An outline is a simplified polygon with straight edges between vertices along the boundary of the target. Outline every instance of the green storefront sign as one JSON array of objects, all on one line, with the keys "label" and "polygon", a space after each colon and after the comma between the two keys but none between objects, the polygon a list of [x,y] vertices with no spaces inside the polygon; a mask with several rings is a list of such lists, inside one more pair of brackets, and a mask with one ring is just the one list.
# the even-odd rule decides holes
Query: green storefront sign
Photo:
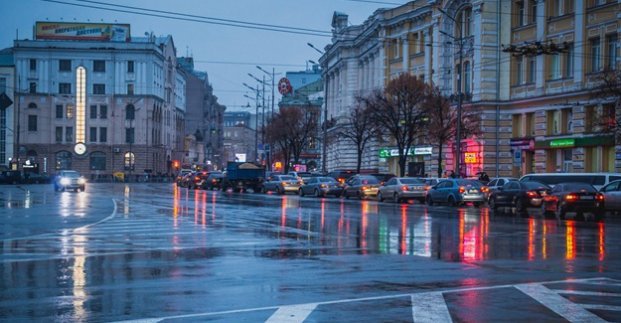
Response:
[{"label": "green storefront sign", "polygon": [[582,147],[605,146],[615,146],[615,140],[614,136],[610,135],[603,135],[601,136],[578,137],[570,138],[563,138],[540,141],[535,141],[535,149],[552,149],[563,148]]},{"label": "green storefront sign", "polygon": [[572,147],[576,146],[575,145],[575,139],[573,138],[565,138],[563,139],[559,139],[551,140],[550,143],[550,147],[553,148]]}]

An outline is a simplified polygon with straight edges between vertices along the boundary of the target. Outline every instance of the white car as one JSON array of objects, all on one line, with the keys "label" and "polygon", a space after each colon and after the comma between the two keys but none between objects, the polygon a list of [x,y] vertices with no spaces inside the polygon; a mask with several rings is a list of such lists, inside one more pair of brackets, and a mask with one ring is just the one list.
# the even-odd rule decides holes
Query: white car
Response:
[{"label": "white car", "polygon": [[380,202],[386,199],[391,199],[397,203],[406,200],[415,199],[423,203],[425,202],[427,190],[425,182],[417,178],[397,177],[393,177],[380,187],[378,195],[378,199]]},{"label": "white car", "polygon": [[86,179],[80,175],[77,171],[71,170],[61,170],[56,176],[54,180],[54,187],[55,191],[64,191],[68,189],[78,191],[85,191]]}]

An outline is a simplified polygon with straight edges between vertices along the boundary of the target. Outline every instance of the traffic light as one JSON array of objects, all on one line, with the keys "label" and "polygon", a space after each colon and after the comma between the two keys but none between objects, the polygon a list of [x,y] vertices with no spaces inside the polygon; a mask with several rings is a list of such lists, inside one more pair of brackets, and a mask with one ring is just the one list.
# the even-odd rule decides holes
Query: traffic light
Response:
[{"label": "traffic light", "polygon": [[178,160],[174,160],[173,163],[173,165],[174,169],[179,170],[180,164]]}]

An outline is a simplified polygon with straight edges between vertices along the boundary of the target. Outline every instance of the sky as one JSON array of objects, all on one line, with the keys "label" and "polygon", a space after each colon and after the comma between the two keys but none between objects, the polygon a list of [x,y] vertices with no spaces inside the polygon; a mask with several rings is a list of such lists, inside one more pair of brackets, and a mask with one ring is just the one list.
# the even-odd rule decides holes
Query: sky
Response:
[{"label": "sky", "polygon": [[[312,64],[307,60],[318,62],[320,53],[306,44],[310,43],[322,50],[330,41],[331,21],[333,13],[337,11],[348,14],[350,25],[362,24],[376,9],[395,7],[408,1],[401,0],[176,0],[0,0],[2,10],[5,14],[0,22],[0,48],[11,47],[15,38],[32,39],[32,30],[36,21],[46,21],[130,23],[132,36],[142,36],[152,32],[155,36],[172,35],[177,51],[177,56],[192,56],[195,61],[195,69],[207,72],[219,103],[226,106],[228,111],[255,111],[244,107],[249,104],[254,107],[254,102],[243,95],[254,97],[254,93],[241,84],[246,83],[254,87],[258,84],[247,73],[260,78],[268,76],[255,67],[258,65],[269,71],[275,68],[276,82],[288,71],[302,71]],[[287,32],[261,30],[255,26],[249,29],[221,24],[238,24],[230,21],[247,22],[268,25],[268,29],[286,30]],[[204,16],[221,20],[208,20],[219,24],[205,23]],[[149,15],[126,12],[122,10],[143,12]],[[154,16],[174,16],[182,20]],[[281,26],[286,28],[275,28],[270,26]],[[99,8],[89,8],[83,6],[93,6]],[[266,88],[266,92],[270,92],[272,88]],[[303,33],[291,33],[296,30]]]}]

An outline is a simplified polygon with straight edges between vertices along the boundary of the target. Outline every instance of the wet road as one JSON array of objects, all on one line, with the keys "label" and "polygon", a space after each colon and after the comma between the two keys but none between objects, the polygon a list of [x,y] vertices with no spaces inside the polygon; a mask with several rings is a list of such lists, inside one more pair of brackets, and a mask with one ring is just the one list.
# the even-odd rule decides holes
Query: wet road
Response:
[{"label": "wet road", "polygon": [[171,184],[90,184],[86,192],[55,192],[49,185],[2,186],[0,193],[0,319],[4,321],[110,321],[149,319],[149,321],[270,322],[389,322],[498,321],[621,321],[621,219],[608,219],[601,223],[548,220],[535,213],[527,218],[493,215],[486,208],[435,206],[387,203],[330,198],[322,199],[256,194],[228,194],[180,189]]}]

